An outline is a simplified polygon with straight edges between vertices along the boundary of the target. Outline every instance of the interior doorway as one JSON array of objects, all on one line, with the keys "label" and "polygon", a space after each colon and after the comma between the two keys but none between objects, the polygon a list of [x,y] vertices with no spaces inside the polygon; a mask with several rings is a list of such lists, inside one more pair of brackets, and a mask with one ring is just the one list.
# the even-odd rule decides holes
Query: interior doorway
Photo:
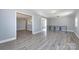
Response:
[{"label": "interior doorway", "polygon": [[17,24],[17,39],[23,39],[28,36],[32,34],[32,16],[28,15],[22,13],[16,12],[16,16]]},{"label": "interior doorway", "polygon": [[46,33],[47,29],[47,19],[45,18],[41,18],[41,23],[42,31],[45,31]]}]

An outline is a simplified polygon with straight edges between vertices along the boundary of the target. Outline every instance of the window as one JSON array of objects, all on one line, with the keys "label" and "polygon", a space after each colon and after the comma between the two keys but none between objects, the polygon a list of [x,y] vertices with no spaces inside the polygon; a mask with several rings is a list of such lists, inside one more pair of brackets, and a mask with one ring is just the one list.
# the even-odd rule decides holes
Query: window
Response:
[{"label": "window", "polygon": [[76,16],[75,21],[75,27],[79,26],[78,25],[78,18]]}]

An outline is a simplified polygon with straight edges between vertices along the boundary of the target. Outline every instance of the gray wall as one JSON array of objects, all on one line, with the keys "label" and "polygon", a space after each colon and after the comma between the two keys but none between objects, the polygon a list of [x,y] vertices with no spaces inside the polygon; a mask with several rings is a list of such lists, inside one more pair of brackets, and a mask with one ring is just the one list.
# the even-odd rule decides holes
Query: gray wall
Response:
[{"label": "gray wall", "polygon": [[32,17],[29,17],[27,20],[27,30],[32,31]]},{"label": "gray wall", "polygon": [[26,20],[22,18],[17,18],[17,30],[25,30],[26,28]]},{"label": "gray wall", "polygon": [[34,15],[32,20],[32,24],[33,34],[41,31],[41,16],[35,15]]},{"label": "gray wall", "polygon": [[62,26],[66,26],[64,25],[68,26],[68,31],[74,31],[75,24],[75,20],[73,19],[75,19],[75,15],[73,14],[71,15],[58,18],[54,17],[55,18],[48,18],[47,23],[47,25],[55,25]]},{"label": "gray wall", "polygon": [[16,23],[15,12],[16,11],[12,10],[7,9],[9,10],[5,9],[6,10],[2,9],[2,11],[0,8],[0,40],[5,40],[11,38],[16,37]]}]

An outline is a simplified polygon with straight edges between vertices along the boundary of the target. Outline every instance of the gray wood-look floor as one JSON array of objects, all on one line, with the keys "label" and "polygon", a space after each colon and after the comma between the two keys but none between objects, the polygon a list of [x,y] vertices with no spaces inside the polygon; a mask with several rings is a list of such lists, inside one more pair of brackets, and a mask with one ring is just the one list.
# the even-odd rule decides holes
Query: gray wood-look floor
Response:
[{"label": "gray wood-look floor", "polygon": [[33,36],[31,32],[27,31],[18,31],[17,36],[17,40],[16,40],[9,42],[1,44],[0,45],[0,50],[78,50],[79,48],[79,40],[75,35],[74,33],[69,32],[65,33],[67,32],[56,32],[48,31],[47,33],[45,32],[39,33],[34,35]]}]

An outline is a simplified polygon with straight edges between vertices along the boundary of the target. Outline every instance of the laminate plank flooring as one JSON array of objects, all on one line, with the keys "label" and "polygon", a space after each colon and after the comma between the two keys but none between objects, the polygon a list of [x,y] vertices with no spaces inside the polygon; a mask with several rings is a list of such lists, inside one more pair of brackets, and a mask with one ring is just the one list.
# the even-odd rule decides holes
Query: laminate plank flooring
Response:
[{"label": "laminate plank flooring", "polygon": [[67,32],[52,32],[52,31],[37,33],[39,34],[32,35],[32,33],[28,31],[18,31],[17,34],[17,40],[12,41],[5,43],[0,44],[0,50],[78,50],[79,48],[79,40],[75,35],[74,33],[69,32],[65,33]]}]

